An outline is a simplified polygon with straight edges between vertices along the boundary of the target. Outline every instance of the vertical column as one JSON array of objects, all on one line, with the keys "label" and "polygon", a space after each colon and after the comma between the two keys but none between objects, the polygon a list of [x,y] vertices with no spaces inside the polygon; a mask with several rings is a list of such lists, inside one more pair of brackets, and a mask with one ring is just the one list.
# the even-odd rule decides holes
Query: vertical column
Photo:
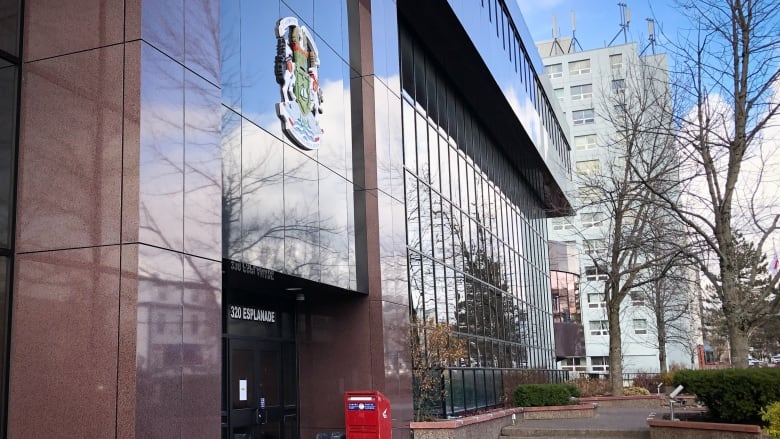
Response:
[{"label": "vertical column", "polygon": [[90,1],[62,2],[35,0],[25,2],[24,62],[18,168],[15,280],[9,385],[8,437],[112,437],[116,435],[118,324],[119,319],[121,176],[123,109],[124,9],[121,1]]}]

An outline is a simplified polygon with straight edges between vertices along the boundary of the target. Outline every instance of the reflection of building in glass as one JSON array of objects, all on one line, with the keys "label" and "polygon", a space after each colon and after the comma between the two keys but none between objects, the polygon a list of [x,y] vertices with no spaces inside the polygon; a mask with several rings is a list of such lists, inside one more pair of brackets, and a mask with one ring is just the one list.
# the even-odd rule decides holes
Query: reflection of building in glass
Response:
[{"label": "reflection of building in glass", "polygon": [[[531,368],[558,380],[554,321],[577,313],[553,309],[551,289],[560,290],[561,278],[551,279],[546,220],[572,211],[565,193],[571,173],[567,129],[561,126],[551,90],[515,2],[373,1],[369,10],[362,1],[186,1],[120,5],[26,4],[24,42],[20,36],[21,10],[5,14],[0,29],[0,186],[0,274],[6,273],[3,327],[11,348],[0,350],[8,384],[0,418],[9,437],[307,437],[344,427],[343,392],[375,388],[391,400],[394,436],[406,437],[414,417],[459,415],[502,405],[513,381]],[[445,363],[431,363],[436,329],[445,343],[464,347]],[[416,373],[442,374],[430,399],[422,393]],[[12,181],[18,160],[18,185]],[[291,140],[290,131],[305,135]]]},{"label": "reflection of building in glass", "polygon": [[576,244],[572,242],[563,242],[549,241],[550,270],[556,357],[562,369],[573,371],[585,371],[587,358],[585,350],[584,329],[582,322],[581,301],[579,291],[580,278],[579,273],[579,254]]}]

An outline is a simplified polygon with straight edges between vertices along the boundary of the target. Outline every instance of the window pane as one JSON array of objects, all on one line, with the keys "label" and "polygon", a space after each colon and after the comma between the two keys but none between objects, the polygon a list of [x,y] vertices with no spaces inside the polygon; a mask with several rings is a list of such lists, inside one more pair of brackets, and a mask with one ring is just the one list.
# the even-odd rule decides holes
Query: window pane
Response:
[{"label": "window pane", "polygon": [[585,150],[592,149],[596,147],[596,137],[595,133],[590,135],[581,136],[577,136],[574,138],[575,150]]},{"label": "window pane", "polygon": [[562,75],[562,64],[556,64],[552,65],[546,66],[546,70],[549,77],[550,78],[554,78],[561,77]]},{"label": "window pane", "polygon": [[15,146],[16,120],[16,88],[17,66],[0,68],[0,247],[9,248],[10,244],[11,198],[13,174],[13,166]]},{"label": "window pane", "polygon": [[562,88],[556,88],[558,89],[554,89],[554,97],[558,99],[561,103],[563,101],[564,97],[564,89]]},{"label": "window pane", "polygon": [[587,84],[583,85],[571,86],[571,99],[572,101],[592,98],[592,84]]},{"label": "window pane", "polygon": [[616,54],[610,56],[610,64],[612,69],[620,69],[622,66],[622,54]]},{"label": "window pane", "polygon": [[586,175],[599,175],[599,160],[588,160],[586,161],[580,161],[576,162],[576,170],[579,174]]},{"label": "window pane", "polygon": [[573,111],[572,114],[573,120],[573,124],[576,125],[590,124],[594,123],[594,109],[587,109],[585,110],[581,110]]},{"label": "window pane", "polygon": [[590,73],[590,60],[589,59],[585,60],[575,61],[569,63],[569,71],[570,75],[576,75]]}]

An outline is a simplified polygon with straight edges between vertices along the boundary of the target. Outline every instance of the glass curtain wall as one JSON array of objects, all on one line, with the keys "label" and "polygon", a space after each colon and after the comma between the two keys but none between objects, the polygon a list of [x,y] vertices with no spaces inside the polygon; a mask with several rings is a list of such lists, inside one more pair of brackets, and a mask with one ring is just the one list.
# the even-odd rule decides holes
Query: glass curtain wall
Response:
[{"label": "glass curtain wall", "polygon": [[10,306],[11,264],[13,253],[13,217],[15,185],[15,161],[17,141],[19,86],[21,55],[20,25],[21,19],[21,2],[17,0],[0,0],[0,360],[0,396],[0,437],[5,437],[6,421],[8,345],[10,322]]},{"label": "glass curtain wall", "polygon": [[[411,324],[421,334],[438,324],[445,324],[454,340],[467,349],[465,356],[451,362],[445,370],[445,397],[432,408],[435,415],[452,415],[503,404],[506,376],[523,369],[554,369],[554,352],[546,223],[538,197],[530,191],[520,175],[499,151],[485,127],[446,79],[446,71],[434,64],[423,47],[406,28],[401,28],[401,40],[403,129],[410,313]],[[414,340],[424,348],[427,338],[424,334]]]}]

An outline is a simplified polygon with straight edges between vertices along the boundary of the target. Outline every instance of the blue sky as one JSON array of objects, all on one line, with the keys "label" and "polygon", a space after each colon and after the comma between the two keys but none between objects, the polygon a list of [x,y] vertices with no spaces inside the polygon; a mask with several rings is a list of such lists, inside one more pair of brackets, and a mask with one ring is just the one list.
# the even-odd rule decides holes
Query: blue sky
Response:
[{"label": "blue sky", "polygon": [[[617,0],[517,0],[529,30],[535,41],[552,39],[553,15],[557,16],[559,36],[572,36],[571,12],[574,11],[576,18],[576,37],[583,50],[587,50],[605,47],[620,31],[621,12]],[[631,18],[629,29],[628,41],[637,41],[644,49],[648,39],[647,18],[654,18],[656,39],[660,43],[664,41],[662,30],[666,37],[673,40],[678,31],[687,27],[687,21],[674,5],[674,0],[635,1],[621,0],[629,7]],[[615,44],[622,44],[624,40],[622,34],[615,40]]]}]

